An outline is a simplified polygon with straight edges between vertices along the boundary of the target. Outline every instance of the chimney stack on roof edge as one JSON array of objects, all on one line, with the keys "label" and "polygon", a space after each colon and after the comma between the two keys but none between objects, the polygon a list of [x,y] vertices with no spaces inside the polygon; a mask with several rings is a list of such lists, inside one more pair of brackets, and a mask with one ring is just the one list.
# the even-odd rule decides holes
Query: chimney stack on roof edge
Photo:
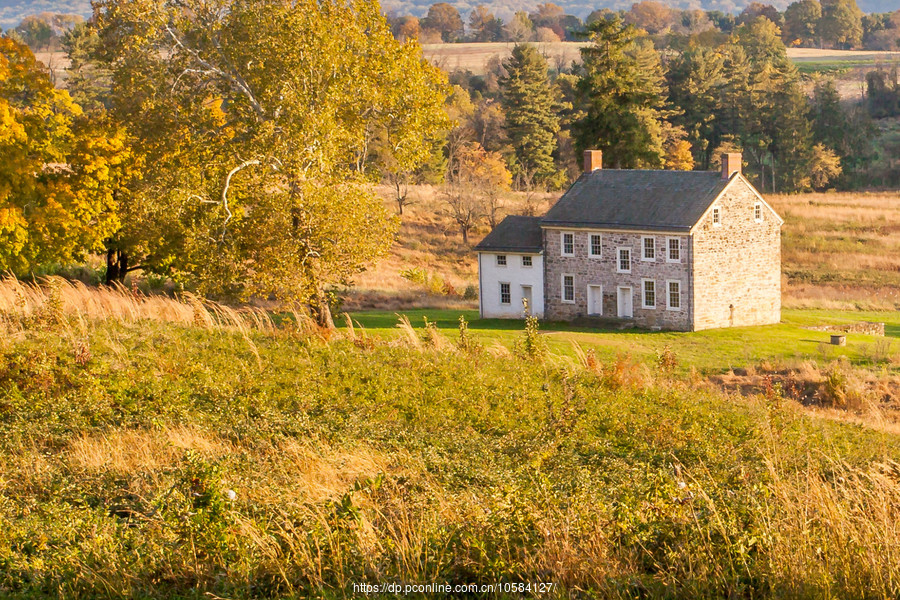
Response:
[{"label": "chimney stack on roof edge", "polygon": [[742,153],[723,153],[721,161],[722,173],[722,178],[728,180],[735,173],[741,173],[742,165]]},{"label": "chimney stack on roof edge", "polygon": [[587,175],[594,171],[602,168],[602,150],[586,150],[584,153],[584,171]]}]

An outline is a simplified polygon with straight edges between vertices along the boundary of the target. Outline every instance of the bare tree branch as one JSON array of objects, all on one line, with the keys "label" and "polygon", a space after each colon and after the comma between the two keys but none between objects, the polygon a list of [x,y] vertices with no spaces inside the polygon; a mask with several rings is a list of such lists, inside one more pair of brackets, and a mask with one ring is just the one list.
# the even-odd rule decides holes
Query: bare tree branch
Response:
[{"label": "bare tree branch", "polygon": [[237,91],[245,96],[259,119],[263,121],[267,120],[266,112],[256,98],[249,86],[240,75],[229,73],[203,59],[197,50],[187,47],[178,37],[169,25],[166,25],[166,30],[175,45],[192,56],[197,63],[207,72],[218,76],[224,79]]}]

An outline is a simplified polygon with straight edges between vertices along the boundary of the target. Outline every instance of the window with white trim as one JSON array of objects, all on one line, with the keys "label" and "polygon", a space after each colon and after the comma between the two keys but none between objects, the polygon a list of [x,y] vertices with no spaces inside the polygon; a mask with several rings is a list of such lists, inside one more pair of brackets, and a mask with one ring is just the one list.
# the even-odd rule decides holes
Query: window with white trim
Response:
[{"label": "window with white trim", "polygon": [[757,223],[762,221],[762,206],[760,202],[756,202],[754,206],[754,219]]},{"label": "window with white trim", "polygon": [[668,238],[667,243],[668,250],[667,257],[667,262],[681,262],[681,254],[680,252],[681,242],[680,238]]},{"label": "window with white trim", "polygon": [[564,256],[574,256],[574,233],[568,232],[562,232],[561,237],[561,254]]},{"label": "window with white trim", "polygon": [[507,266],[507,256],[505,255],[496,255],[496,265],[499,266]]},{"label": "window with white trim", "polygon": [[644,279],[642,282],[642,307],[646,309],[655,309],[656,305],[656,294],[655,281]]},{"label": "window with white trim", "polygon": [[525,267],[532,267],[533,265],[532,256],[528,255],[523,255],[521,261],[522,259],[522,266]]},{"label": "window with white trim", "polygon": [[601,234],[590,234],[590,240],[589,255],[592,257],[597,258],[601,257],[602,251],[602,238]]},{"label": "window with white trim", "polygon": [[667,282],[667,310],[681,310],[681,281],[673,281],[671,280]]},{"label": "window with white trim", "polygon": [[656,244],[655,237],[649,236],[642,236],[642,260],[647,261],[655,261],[656,252]]},{"label": "window with white trim", "polygon": [[712,222],[715,227],[721,225],[721,215],[719,207],[714,207],[712,213]]},{"label": "window with white trim", "polygon": [[565,273],[562,277],[562,302],[573,303],[575,300],[574,275],[567,275]]},{"label": "window with white trim", "polygon": [[617,253],[617,272],[622,273],[631,273],[631,248],[618,248]]},{"label": "window with white trim", "polygon": [[511,287],[509,283],[500,283],[500,303],[507,305],[511,304],[511,296],[510,287]]}]

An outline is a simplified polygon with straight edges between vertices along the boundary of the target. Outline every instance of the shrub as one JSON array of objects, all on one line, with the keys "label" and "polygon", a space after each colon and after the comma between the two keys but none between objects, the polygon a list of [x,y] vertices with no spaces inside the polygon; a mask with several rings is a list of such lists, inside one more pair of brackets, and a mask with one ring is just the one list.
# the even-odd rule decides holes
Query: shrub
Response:
[{"label": "shrub", "polygon": [[657,367],[660,372],[665,375],[672,375],[675,371],[678,365],[677,359],[675,354],[667,343],[661,351],[657,351],[656,361]]},{"label": "shrub", "polygon": [[466,286],[463,296],[463,300],[478,300],[478,290],[476,286],[471,284]]},{"label": "shrub", "polygon": [[400,273],[401,277],[415,283],[422,285],[426,285],[428,280],[428,274],[426,270],[420,267],[412,267],[414,268],[401,270]]},{"label": "shrub", "polygon": [[528,316],[525,321],[525,328],[521,341],[519,354],[525,358],[536,361],[542,361],[548,353],[546,341],[540,335],[538,318],[534,316]]},{"label": "shrub", "polygon": [[482,350],[482,346],[472,338],[468,328],[468,323],[463,315],[460,315],[458,328],[459,332],[459,338],[456,346],[462,351],[472,353],[479,352]]},{"label": "shrub", "polygon": [[433,295],[443,295],[445,288],[445,283],[442,277],[437,274],[429,276],[426,286],[429,293]]},{"label": "shrub", "polygon": [[430,273],[423,268],[419,267],[413,267],[413,268],[401,270],[400,273],[401,277],[413,283],[423,286],[431,295],[439,295],[456,296],[457,292],[454,286],[448,282],[440,275],[436,273]]}]

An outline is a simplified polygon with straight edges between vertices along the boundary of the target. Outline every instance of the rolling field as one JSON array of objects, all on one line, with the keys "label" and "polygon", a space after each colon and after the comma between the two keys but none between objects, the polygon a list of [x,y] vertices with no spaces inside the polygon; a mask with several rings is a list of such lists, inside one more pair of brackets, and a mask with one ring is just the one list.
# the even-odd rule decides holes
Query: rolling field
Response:
[{"label": "rolling field", "polygon": [[[423,44],[423,53],[426,59],[445,70],[468,70],[475,74],[484,74],[488,61],[495,57],[504,60],[509,56],[515,43],[445,43],[443,44]],[[788,56],[804,70],[840,69],[900,61],[900,53],[881,51],[856,51],[801,48],[788,48]],[[580,48],[588,44],[584,42],[536,42],[535,44],[548,60],[552,68],[557,68],[561,65],[568,66],[574,61],[580,62]]]}]

